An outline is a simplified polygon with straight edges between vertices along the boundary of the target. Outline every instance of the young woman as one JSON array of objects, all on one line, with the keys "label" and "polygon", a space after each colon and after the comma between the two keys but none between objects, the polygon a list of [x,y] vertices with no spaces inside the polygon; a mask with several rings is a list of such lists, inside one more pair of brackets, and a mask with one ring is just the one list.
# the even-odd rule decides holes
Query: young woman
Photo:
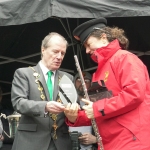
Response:
[{"label": "young woman", "polygon": [[[75,29],[73,33],[75,38],[80,41],[85,47],[86,53],[91,55],[91,59],[96,62],[97,62],[98,66],[96,72],[93,74],[92,81],[96,81],[100,83],[100,79],[104,81],[108,89],[112,91],[113,96],[110,98],[106,98],[99,100],[94,103],[84,99],[82,100],[88,104],[84,106],[83,105],[84,111],[73,110],[68,106],[66,114],[68,120],[66,121],[69,126],[76,126],[91,125],[91,120],[89,119],[95,118],[98,129],[101,136],[104,147],[105,150],[150,150],[150,143],[148,137],[150,137],[150,84],[148,72],[146,67],[139,58],[135,55],[131,53],[126,50],[128,46],[129,42],[125,35],[123,30],[116,27],[113,28],[106,26],[106,18],[99,18],[88,21],[82,24]],[[74,112],[71,115],[71,111]],[[69,109],[71,110],[69,113]]]}]

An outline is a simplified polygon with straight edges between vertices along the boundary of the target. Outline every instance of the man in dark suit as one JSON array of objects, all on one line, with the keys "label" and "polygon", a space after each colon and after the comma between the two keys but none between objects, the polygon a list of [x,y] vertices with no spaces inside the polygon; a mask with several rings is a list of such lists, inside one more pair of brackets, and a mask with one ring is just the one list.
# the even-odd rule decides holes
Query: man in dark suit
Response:
[{"label": "man in dark suit", "polygon": [[[58,85],[61,78],[65,73],[73,82],[73,76],[67,73],[58,70],[61,64],[66,52],[67,46],[67,42],[64,37],[57,33],[51,33],[46,36],[42,42],[41,49],[41,55],[42,53],[41,61],[37,65],[33,67],[23,68],[17,69],[15,72],[13,81],[12,85],[11,98],[12,104],[14,108],[17,112],[21,114],[21,117],[17,132],[16,133],[12,149],[13,150],[71,150],[71,140],[69,134],[67,125],[65,123],[65,117],[64,112],[65,108],[62,104],[58,92],[59,88]],[[51,79],[52,83],[53,94],[50,94],[47,86],[48,74],[47,76],[48,71],[52,71]],[[53,98],[50,101],[50,96]]]}]

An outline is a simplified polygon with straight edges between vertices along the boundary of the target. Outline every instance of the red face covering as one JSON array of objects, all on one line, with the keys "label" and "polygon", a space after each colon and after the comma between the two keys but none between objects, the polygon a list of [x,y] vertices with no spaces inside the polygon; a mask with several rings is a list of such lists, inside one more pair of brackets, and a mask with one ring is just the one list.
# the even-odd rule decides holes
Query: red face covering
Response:
[{"label": "red face covering", "polygon": [[91,58],[94,62],[98,63],[98,55],[97,57],[98,54],[96,50],[95,50],[93,54],[92,53]]},{"label": "red face covering", "polygon": [[92,54],[91,57],[92,60],[97,63],[97,56],[94,54]]}]

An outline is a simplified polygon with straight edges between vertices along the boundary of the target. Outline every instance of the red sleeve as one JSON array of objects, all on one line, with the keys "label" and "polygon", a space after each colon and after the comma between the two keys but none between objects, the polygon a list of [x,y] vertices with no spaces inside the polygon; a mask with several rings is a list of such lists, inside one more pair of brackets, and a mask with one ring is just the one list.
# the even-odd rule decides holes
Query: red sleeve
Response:
[{"label": "red sleeve", "polygon": [[87,126],[91,125],[91,120],[87,118],[85,112],[83,111],[79,111],[78,114],[78,116],[75,123],[71,123],[66,117],[66,124],[69,126],[76,126],[74,127],[79,126]]},{"label": "red sleeve", "polygon": [[149,78],[147,74],[147,70],[143,63],[137,57],[132,54],[128,54],[125,54],[118,58],[119,57],[116,57],[115,64],[111,64],[113,70],[118,83],[113,83],[115,84],[119,84],[121,91],[115,96],[109,99],[105,99],[98,101],[93,104],[94,114],[95,118],[102,117],[102,115],[100,112],[100,110],[104,110],[105,116],[102,118],[109,118],[124,114],[138,107],[144,100],[145,98],[146,88],[147,84],[148,86]]}]

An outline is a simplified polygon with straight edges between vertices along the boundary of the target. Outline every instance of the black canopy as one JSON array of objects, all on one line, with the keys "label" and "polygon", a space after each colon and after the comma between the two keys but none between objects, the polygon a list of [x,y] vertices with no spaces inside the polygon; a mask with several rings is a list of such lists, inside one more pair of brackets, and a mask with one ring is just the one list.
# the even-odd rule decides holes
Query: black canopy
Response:
[{"label": "black canopy", "polygon": [[27,0],[1,0],[0,3],[0,24],[1,26],[12,25],[24,24],[29,23],[42,21],[53,16],[56,16],[62,18],[96,18],[101,16],[106,17],[127,17],[132,16],[130,17],[137,16],[150,16],[150,1],[148,0],[79,0]]}]

